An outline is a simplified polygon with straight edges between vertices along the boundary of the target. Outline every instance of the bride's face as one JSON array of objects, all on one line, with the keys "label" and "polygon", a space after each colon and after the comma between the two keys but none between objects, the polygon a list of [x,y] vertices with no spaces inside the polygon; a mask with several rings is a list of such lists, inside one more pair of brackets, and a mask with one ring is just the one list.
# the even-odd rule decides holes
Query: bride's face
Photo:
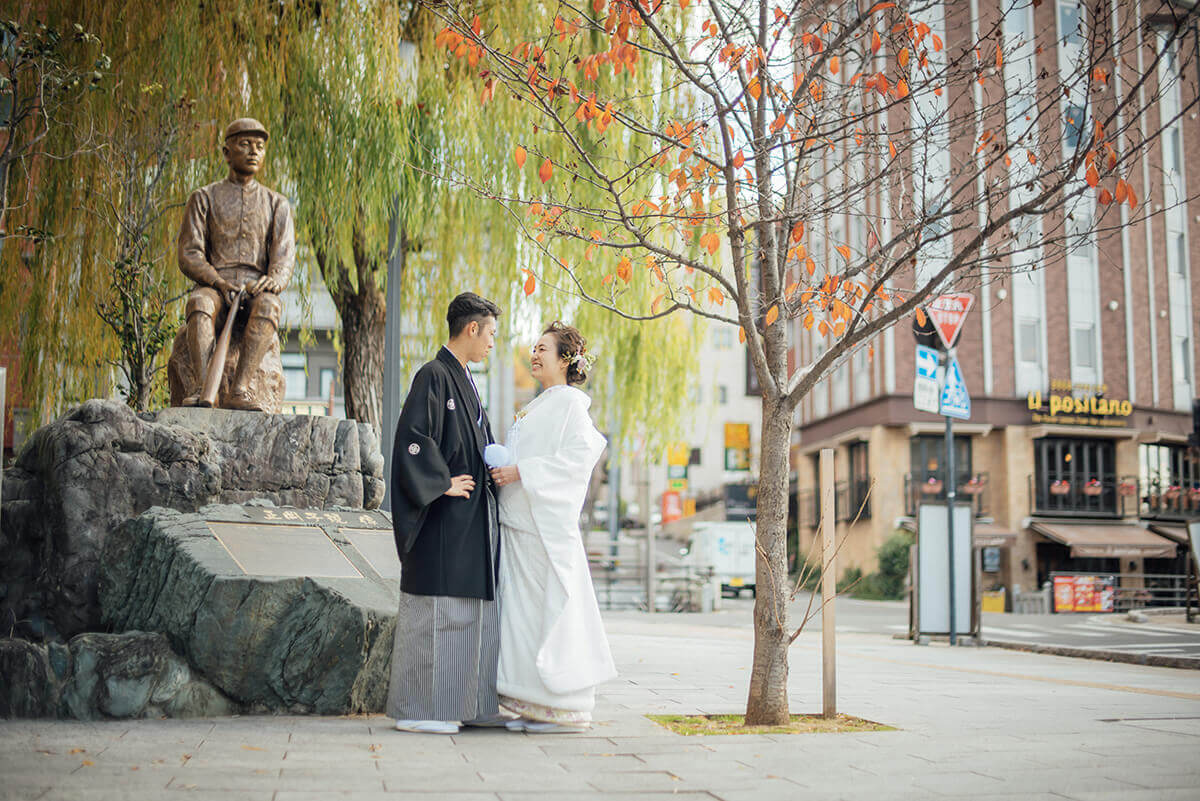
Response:
[{"label": "bride's face", "polygon": [[558,356],[557,343],[553,334],[544,334],[533,347],[531,359],[531,371],[532,377],[544,386],[559,383],[565,383],[567,368],[567,360]]}]

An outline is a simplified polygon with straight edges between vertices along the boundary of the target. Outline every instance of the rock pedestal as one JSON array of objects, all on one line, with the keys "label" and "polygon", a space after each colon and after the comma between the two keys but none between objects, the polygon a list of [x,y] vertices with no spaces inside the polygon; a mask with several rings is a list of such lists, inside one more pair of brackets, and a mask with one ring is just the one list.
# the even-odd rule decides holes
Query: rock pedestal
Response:
[{"label": "rock pedestal", "polygon": [[0,684],[0,718],[65,717],[80,719],[162,717],[207,717],[237,713],[239,708],[192,671],[188,664],[172,651],[166,637],[157,633],[129,632],[121,634],[90,633],[78,635],[68,644],[40,644],[18,639],[0,639],[0,675],[8,680]]},{"label": "rock pedestal", "polygon": [[92,399],[32,435],[4,479],[0,543],[0,630],[37,638],[66,638],[101,627],[96,584],[101,552],[109,532],[155,505],[191,513],[207,504],[261,502],[304,509],[378,508],[383,496],[382,462],[376,433],[369,425],[334,418],[268,414],[215,409],[173,408],[138,416],[122,403]]},{"label": "rock pedestal", "polygon": [[332,714],[382,711],[385,702],[399,588],[399,565],[389,521],[379,512],[352,511],[320,512],[290,508],[213,506],[192,515],[156,507],[110,533],[104,547],[100,579],[100,603],[105,624],[117,630],[136,629],[164,632],[174,649],[219,690],[248,711]]},{"label": "rock pedestal", "polygon": [[[248,385],[251,394],[261,405],[261,411],[273,414],[279,412],[285,392],[285,385],[279,341],[275,336],[258,367],[250,377]],[[186,397],[200,394],[205,376],[197,376],[194,370],[187,334],[187,326],[183,325],[177,333],[167,365],[168,381],[171,407],[179,407]],[[241,355],[243,321],[239,320],[235,325],[223,374],[219,385],[217,407],[224,407]]]}]

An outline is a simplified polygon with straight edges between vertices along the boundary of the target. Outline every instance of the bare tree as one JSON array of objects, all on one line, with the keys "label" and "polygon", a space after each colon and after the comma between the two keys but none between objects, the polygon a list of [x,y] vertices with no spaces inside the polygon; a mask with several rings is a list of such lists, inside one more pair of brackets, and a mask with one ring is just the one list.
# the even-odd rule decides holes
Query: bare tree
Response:
[{"label": "bare tree", "polygon": [[[787,617],[786,527],[790,438],[797,404],[830,371],[942,291],[974,288],[1058,262],[1077,244],[1144,221],[1152,206],[1139,200],[1140,167],[1170,121],[1160,120],[1158,101],[1168,91],[1180,91],[1174,120],[1196,109],[1195,84],[1163,79],[1165,58],[1182,61],[1174,76],[1193,73],[1195,8],[1160,4],[1154,36],[1110,0],[1081,0],[1073,26],[1060,25],[1055,4],[1016,0],[972,14],[968,3],[727,0],[596,0],[550,4],[544,19],[513,19],[480,2],[429,3],[446,25],[438,40],[452,57],[468,59],[497,98],[537,111],[538,124],[512,149],[518,164],[531,163],[520,186],[493,186],[485,165],[443,164],[445,177],[504,203],[546,265],[540,280],[628,319],[650,319],[683,311],[740,329],[762,392],[754,655],[746,724],[787,722],[788,647],[798,633]],[[652,93],[626,91],[622,73],[650,70],[657,79]],[[631,301],[647,281],[659,289],[649,308]]]},{"label": "bare tree", "polygon": [[123,125],[109,135],[96,156],[104,162],[108,179],[106,191],[93,211],[111,230],[117,253],[112,254],[109,285],[105,294],[96,303],[97,313],[115,334],[121,355],[114,364],[123,374],[122,390],[129,405],[137,411],[146,410],[150,402],[162,367],[158,357],[178,327],[178,310],[171,310],[172,278],[178,274],[173,265],[163,267],[168,254],[155,246],[162,238],[155,235],[165,213],[183,204],[164,197],[164,182],[184,138],[197,127],[191,117],[194,103],[189,99],[164,97],[161,85],[143,86],[144,108],[129,108]]}]

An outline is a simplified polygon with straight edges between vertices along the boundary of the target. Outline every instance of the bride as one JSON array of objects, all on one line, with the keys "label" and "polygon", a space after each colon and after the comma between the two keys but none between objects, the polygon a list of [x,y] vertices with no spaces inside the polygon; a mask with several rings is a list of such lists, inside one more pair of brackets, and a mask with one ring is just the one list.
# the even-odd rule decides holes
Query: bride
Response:
[{"label": "bride", "polygon": [[534,733],[580,732],[590,728],[596,686],[616,676],[592,584],[578,521],[591,473],[606,443],[589,416],[590,397],[575,386],[586,380],[585,341],[577,329],[556,321],[548,326],[533,348],[530,372],[544,389],[519,414],[507,436],[508,463],[491,471],[499,492],[501,547],[499,591],[501,630],[497,689],[503,706],[520,717],[507,728]]}]

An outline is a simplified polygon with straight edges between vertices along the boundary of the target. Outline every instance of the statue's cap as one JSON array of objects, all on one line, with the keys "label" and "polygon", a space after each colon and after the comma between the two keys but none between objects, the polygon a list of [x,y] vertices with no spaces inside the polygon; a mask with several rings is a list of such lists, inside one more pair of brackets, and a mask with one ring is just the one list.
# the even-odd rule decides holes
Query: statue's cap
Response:
[{"label": "statue's cap", "polygon": [[269,139],[269,134],[264,126],[255,119],[246,117],[234,120],[226,129],[224,138],[227,139],[238,134],[251,133],[261,134],[264,139]]}]

